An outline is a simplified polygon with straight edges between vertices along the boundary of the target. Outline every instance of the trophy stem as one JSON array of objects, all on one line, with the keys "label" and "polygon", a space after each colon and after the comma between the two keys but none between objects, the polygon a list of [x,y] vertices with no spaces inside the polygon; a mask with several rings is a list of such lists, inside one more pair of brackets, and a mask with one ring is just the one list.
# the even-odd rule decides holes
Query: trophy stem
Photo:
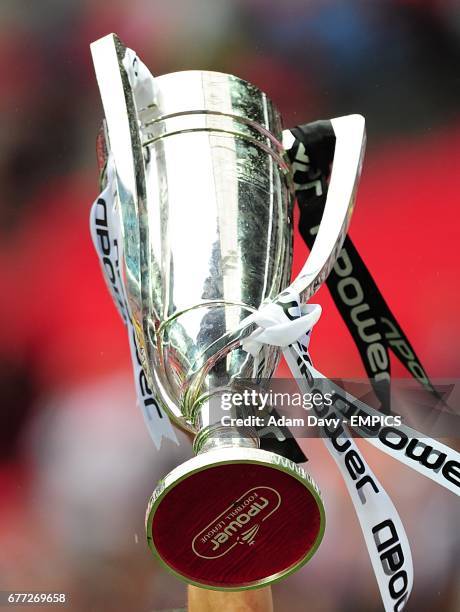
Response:
[{"label": "trophy stem", "polygon": [[252,428],[244,428],[244,430],[234,427],[224,426],[220,424],[213,424],[205,427],[199,431],[194,440],[193,445],[194,454],[198,455],[205,452],[222,448],[234,447],[245,448],[259,448],[260,444],[259,438],[256,431]]}]

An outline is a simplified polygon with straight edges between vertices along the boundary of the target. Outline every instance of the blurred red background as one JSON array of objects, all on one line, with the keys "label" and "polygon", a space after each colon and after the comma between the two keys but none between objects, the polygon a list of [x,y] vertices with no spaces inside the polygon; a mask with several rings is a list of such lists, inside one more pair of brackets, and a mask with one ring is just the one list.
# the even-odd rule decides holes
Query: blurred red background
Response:
[{"label": "blurred red background", "polygon": [[[455,1],[354,1],[196,0],[110,2],[86,1],[19,3],[10,0],[0,8],[0,71],[2,78],[0,157],[0,261],[3,289],[0,304],[0,385],[3,404],[0,419],[0,590],[45,590],[70,592],[72,610],[157,610],[185,605],[185,588],[157,567],[144,544],[143,506],[160,476],[192,452],[186,440],[156,455],[135,404],[126,334],[103,281],[88,232],[89,208],[98,191],[94,142],[102,114],[89,53],[89,43],[111,31],[136,50],[154,74],[197,68],[229,72],[251,81],[266,91],[282,112],[287,126],[358,111],[367,117],[368,147],[351,230],[352,238],[432,378],[457,378],[459,369],[458,345],[460,340],[458,275],[460,142],[460,7]],[[335,469],[316,440],[308,441],[309,468],[325,494],[329,525],[323,548],[306,568],[274,589],[278,610],[365,611],[380,610],[378,594],[355,517]],[[408,610],[460,610],[458,583],[459,540],[453,496],[367,448],[363,449],[393,496],[414,547],[415,586]],[[358,376],[364,373],[357,351],[325,288],[317,294],[324,313],[314,332],[311,349],[317,368],[334,377]],[[299,269],[308,251],[296,237],[294,272]],[[393,362],[393,372],[403,374],[399,365]]]}]

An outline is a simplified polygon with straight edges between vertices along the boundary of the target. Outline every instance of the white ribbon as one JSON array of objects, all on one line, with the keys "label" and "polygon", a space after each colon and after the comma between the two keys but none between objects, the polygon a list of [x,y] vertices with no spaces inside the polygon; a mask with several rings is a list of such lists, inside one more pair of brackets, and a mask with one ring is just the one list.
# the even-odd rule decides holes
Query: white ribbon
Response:
[{"label": "white ribbon", "polygon": [[[374,474],[350,435],[345,425],[332,430],[325,426],[320,427],[323,441],[328,451],[337,464],[350,496],[359,521],[384,606],[386,612],[403,609],[412,589],[413,581],[413,569],[411,552],[406,533],[398,513],[388,494]],[[311,372],[311,365],[304,346],[294,345],[284,349],[284,355],[293,375],[297,379],[301,393],[308,393],[310,386],[308,379],[303,373],[302,366]],[[331,410],[330,417],[336,417],[337,413]],[[318,413],[318,408],[313,404],[313,409]]]},{"label": "white ribbon", "polygon": [[126,295],[120,272],[120,265],[123,255],[118,203],[116,192],[115,170],[110,156],[107,165],[107,185],[92,206],[90,216],[90,229],[93,242],[101,264],[103,275],[116,306],[127,328],[138,403],[141,410],[150,435],[157,449],[159,449],[163,438],[171,440],[179,444],[174,430],[168,416],[159,405],[154,395],[148,385],[146,376],[141,364],[136,343],[134,329],[127,305]]},{"label": "white ribbon", "polygon": [[[413,586],[413,569],[410,547],[403,525],[396,509],[388,495],[368,465],[350,435],[347,427],[343,424],[332,430],[325,426],[320,428],[327,449],[337,464],[351,497],[364,537],[386,612],[403,610]],[[313,325],[319,319],[321,308],[315,305],[300,306],[298,295],[291,286],[278,297],[277,302],[264,306],[251,316],[251,320],[260,326],[243,343],[243,347],[256,357],[265,342],[282,347],[288,365],[302,392],[308,393],[315,381],[326,378],[313,367],[307,350]],[[391,428],[391,434],[383,440],[379,437],[365,437],[367,441],[443,486],[458,494],[460,481],[460,455],[452,449],[408,427],[403,425]],[[351,405],[357,414],[379,416],[378,412],[352,396],[328,380],[328,390],[332,389],[343,405],[338,401],[328,410],[331,417],[349,415]],[[404,453],[403,443],[404,439],[408,447],[412,440],[411,453]],[[318,408],[313,404],[313,409],[322,417]],[[290,306],[283,308],[283,303]],[[437,466],[442,463],[443,469]]]},{"label": "white ribbon", "polygon": [[[360,420],[356,418],[356,425],[350,424],[367,442],[457,495],[460,495],[460,455],[457,451],[434,439],[403,424],[399,425],[393,424],[389,427],[379,426],[367,429],[359,424]],[[352,415],[359,417],[375,417],[376,424],[381,413],[350,394],[340,387],[329,380],[309,363],[308,368],[312,376],[316,381],[327,380],[327,389],[334,393],[334,407],[337,413],[344,418],[348,418]]]}]

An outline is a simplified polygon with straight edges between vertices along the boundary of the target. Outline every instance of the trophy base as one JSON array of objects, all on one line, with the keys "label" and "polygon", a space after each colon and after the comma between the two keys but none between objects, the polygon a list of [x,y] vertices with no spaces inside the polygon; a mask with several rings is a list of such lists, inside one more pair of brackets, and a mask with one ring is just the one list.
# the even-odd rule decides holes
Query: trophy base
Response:
[{"label": "trophy base", "polygon": [[146,513],[146,528],[149,547],[165,566],[182,580],[201,587],[219,590],[240,590],[256,588],[272,583],[295,571],[311,558],[321,542],[325,524],[325,514],[319,491],[309,475],[300,466],[277,454],[257,449],[228,447],[205,452],[177,467],[161,481],[151,497]]}]

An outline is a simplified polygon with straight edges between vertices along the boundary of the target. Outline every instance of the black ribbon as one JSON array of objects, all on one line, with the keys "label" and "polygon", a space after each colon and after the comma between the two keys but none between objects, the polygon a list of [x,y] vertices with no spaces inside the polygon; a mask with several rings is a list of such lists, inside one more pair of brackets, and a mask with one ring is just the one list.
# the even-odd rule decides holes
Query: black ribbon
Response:
[{"label": "black ribbon", "polygon": [[[380,410],[387,415],[391,412],[390,389],[391,373],[390,350],[426,389],[442,402],[442,398],[432,384],[407,337],[386,302],[351,239],[347,236],[335,265],[326,282],[333,299],[354,340],[375,393],[381,405]],[[320,121],[296,127],[291,131],[296,141],[288,153],[292,165],[297,200],[300,210],[299,231],[306,244],[311,250],[324,210],[335,147],[335,135],[331,121]]]}]

